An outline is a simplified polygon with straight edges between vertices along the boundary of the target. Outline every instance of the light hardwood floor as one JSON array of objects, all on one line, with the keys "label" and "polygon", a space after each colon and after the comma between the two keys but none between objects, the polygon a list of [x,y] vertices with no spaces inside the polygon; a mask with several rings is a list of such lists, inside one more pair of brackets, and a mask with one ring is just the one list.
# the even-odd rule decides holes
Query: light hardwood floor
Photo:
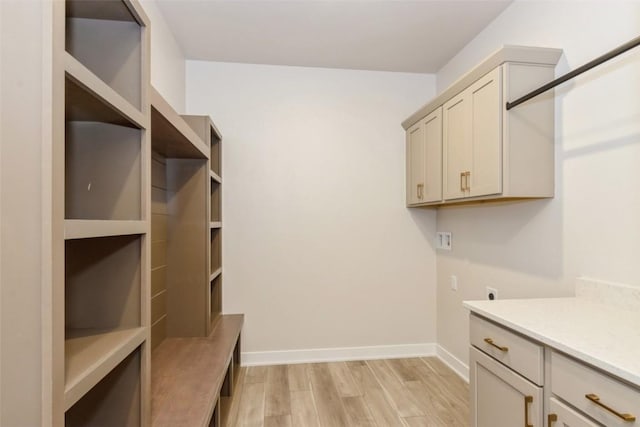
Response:
[{"label": "light hardwood floor", "polygon": [[433,427],[461,427],[469,425],[468,385],[436,357],[404,359],[251,367],[241,369],[234,398],[231,404],[227,427],[247,427],[251,426],[276,427],[343,427],[373,426],[408,427],[428,426]]}]

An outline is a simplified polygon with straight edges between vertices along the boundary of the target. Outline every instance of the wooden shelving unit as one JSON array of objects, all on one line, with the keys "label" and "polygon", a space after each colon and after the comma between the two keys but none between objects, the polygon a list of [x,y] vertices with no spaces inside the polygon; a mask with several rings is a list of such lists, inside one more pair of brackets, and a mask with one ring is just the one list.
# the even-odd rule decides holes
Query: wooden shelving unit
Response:
[{"label": "wooden shelving unit", "polygon": [[155,349],[167,337],[204,337],[209,333],[208,312],[208,232],[210,225],[208,214],[209,147],[189,125],[153,88],[151,98],[151,135],[153,155],[152,174],[152,283],[153,293],[151,297],[152,317],[152,344]]},{"label": "wooden shelving unit", "polygon": [[54,385],[53,425],[103,425],[138,426],[148,423],[148,393],[150,353],[148,348],[149,320],[148,308],[149,258],[149,215],[148,190],[150,155],[148,134],[149,114],[147,87],[149,75],[148,20],[135,0],[95,2],[69,0],[59,7],[56,18],[64,21],[64,46],[55,51],[56,63],[63,67],[64,127],[64,134],[53,148],[61,153],[54,165],[64,178],[54,197],[64,201],[60,235],[63,240],[63,280],[53,284],[65,297],[54,304],[56,336],[65,338],[63,346],[54,341],[53,366],[64,366],[64,373]]},{"label": "wooden shelving unit", "polygon": [[208,270],[209,274],[209,283],[207,296],[209,317],[207,321],[208,325],[208,334],[212,331],[222,311],[222,208],[221,145],[222,135],[209,116],[193,116],[183,116],[185,120],[205,143],[209,151],[207,194],[209,195],[208,217],[209,221],[209,240],[208,244],[209,252]]}]

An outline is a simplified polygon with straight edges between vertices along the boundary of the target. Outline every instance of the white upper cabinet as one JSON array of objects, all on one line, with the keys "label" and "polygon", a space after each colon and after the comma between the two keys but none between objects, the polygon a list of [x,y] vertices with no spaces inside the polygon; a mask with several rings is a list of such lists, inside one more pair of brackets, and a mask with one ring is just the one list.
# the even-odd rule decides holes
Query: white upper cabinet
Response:
[{"label": "white upper cabinet", "polygon": [[422,120],[410,128],[407,133],[407,205],[419,205],[423,203],[437,202],[442,201],[442,108],[438,108]]},{"label": "white upper cabinet", "polygon": [[[499,50],[402,123],[407,132],[407,206],[438,205],[448,203],[482,201],[497,199],[517,199],[554,197],[554,112],[553,91],[547,92],[507,112],[505,104],[554,79],[554,67],[563,51],[556,49],[507,46]],[[427,182],[439,181],[435,189]],[[434,161],[440,152],[441,161]]]}]

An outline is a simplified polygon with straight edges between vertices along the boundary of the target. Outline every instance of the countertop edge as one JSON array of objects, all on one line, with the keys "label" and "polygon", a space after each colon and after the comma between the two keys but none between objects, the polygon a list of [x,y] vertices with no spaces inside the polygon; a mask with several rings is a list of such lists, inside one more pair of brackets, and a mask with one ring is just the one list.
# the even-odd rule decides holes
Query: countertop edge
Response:
[{"label": "countertop edge", "polygon": [[[593,366],[625,381],[637,387],[640,387],[640,373],[637,374],[615,365],[565,343],[559,341],[550,336],[520,324],[510,319],[492,312],[484,308],[478,306],[475,302],[485,303],[485,301],[463,301],[463,307],[476,314],[500,324],[514,331],[568,355],[578,360]],[[577,300],[574,296],[566,298],[551,298],[547,300],[558,300],[562,299]],[[539,299],[536,301],[544,301],[544,299]]]}]

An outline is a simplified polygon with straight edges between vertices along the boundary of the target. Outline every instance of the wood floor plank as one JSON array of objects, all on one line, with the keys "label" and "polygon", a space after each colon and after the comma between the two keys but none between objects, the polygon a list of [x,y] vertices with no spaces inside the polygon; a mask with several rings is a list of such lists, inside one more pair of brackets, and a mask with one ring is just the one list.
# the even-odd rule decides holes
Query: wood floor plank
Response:
[{"label": "wood floor plank", "polygon": [[426,416],[422,417],[407,417],[403,418],[403,420],[408,427],[433,427],[434,425],[433,420]]},{"label": "wood floor plank", "polygon": [[269,416],[265,417],[264,422],[264,427],[291,427],[293,426],[292,422],[291,415],[281,415],[279,416]]},{"label": "wood floor plank", "polygon": [[310,390],[298,390],[290,392],[291,409],[292,417],[292,424],[296,427],[319,427],[319,420],[312,391]]},{"label": "wood floor plank", "polygon": [[268,366],[265,387],[265,417],[274,416],[283,416],[291,414],[290,397],[288,370],[286,365]]},{"label": "wood floor plank", "polygon": [[341,397],[361,396],[362,394],[345,362],[334,362],[328,364],[332,377]]},{"label": "wood floor plank", "polygon": [[321,426],[326,427],[339,427],[348,426],[348,418],[327,364],[312,364],[309,369],[309,373],[312,389]]},{"label": "wood floor plank", "polygon": [[251,366],[246,368],[247,370],[245,376],[245,383],[266,383],[266,378],[268,367],[266,366]]},{"label": "wood floor plank", "polygon": [[399,380],[403,382],[420,380],[420,376],[415,369],[416,366],[423,366],[424,362],[418,358],[413,359],[393,359],[385,361],[394,372],[399,379]]},{"label": "wood floor plank", "polygon": [[228,411],[227,425],[232,426],[236,424],[238,417],[240,402],[243,389],[245,376],[246,372],[246,368],[240,367],[236,381],[233,391],[233,397],[231,398],[230,407]]},{"label": "wood floor plank", "polygon": [[372,415],[378,426],[383,427],[397,427],[403,425],[401,420],[397,412],[389,400],[386,394],[382,388],[371,388],[366,390],[363,397]]},{"label": "wood floor plank", "polygon": [[310,385],[308,373],[309,364],[295,364],[288,366],[288,370],[289,386],[290,391],[305,391],[310,390]]},{"label": "wood floor plank", "polygon": [[265,383],[245,383],[240,398],[238,417],[236,424],[237,427],[263,427],[264,423]]},{"label": "wood floor plank", "polygon": [[373,373],[365,361],[356,361],[352,362],[346,362],[346,366],[348,367],[353,379],[357,386],[361,394],[364,395],[365,390],[372,388],[380,388],[381,386],[373,374]]},{"label": "wood floor plank", "polygon": [[349,419],[349,426],[365,426],[376,425],[372,415],[363,396],[348,396],[346,397],[342,397],[342,401]]},{"label": "wood floor plank", "polygon": [[403,382],[401,382],[393,371],[384,360],[368,361],[367,363],[371,368],[375,376],[378,380],[394,405],[400,417],[409,417],[422,416],[426,415],[416,398],[412,395]]}]

